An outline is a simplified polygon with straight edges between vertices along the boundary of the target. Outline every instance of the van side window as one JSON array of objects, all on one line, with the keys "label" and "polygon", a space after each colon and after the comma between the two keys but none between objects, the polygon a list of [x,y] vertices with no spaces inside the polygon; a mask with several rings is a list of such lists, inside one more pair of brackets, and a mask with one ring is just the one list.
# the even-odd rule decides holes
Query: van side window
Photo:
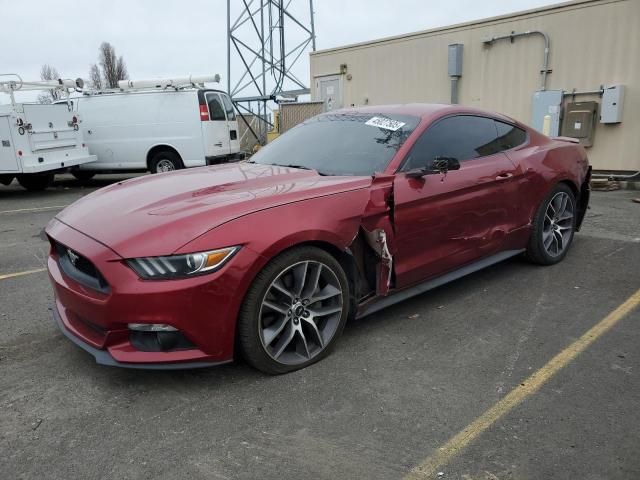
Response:
[{"label": "van side window", "polygon": [[209,110],[210,120],[215,121],[226,121],[225,113],[224,109],[219,99],[218,95],[214,94],[208,94],[207,97],[207,102]]},{"label": "van side window", "polygon": [[221,95],[225,108],[228,121],[232,121],[236,120],[236,117],[233,105],[231,101],[227,95]]}]

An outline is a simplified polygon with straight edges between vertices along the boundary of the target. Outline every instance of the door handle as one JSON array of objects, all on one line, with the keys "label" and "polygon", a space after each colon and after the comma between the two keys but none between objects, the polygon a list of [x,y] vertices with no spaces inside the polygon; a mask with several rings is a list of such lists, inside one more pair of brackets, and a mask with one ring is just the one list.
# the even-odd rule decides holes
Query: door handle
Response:
[{"label": "door handle", "polygon": [[507,173],[503,173],[497,176],[496,179],[497,181],[501,181],[506,180],[513,177],[513,174],[508,172]]},{"label": "door handle", "polygon": [[222,142],[217,142],[219,143],[215,143],[214,146],[218,147],[222,147]]}]

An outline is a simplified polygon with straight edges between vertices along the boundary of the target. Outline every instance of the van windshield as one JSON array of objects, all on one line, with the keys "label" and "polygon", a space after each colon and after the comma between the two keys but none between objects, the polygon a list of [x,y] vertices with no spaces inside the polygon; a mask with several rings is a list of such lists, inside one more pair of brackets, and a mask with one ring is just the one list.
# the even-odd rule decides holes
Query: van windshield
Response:
[{"label": "van windshield", "polygon": [[252,157],[251,161],[260,164],[286,166],[316,170],[323,175],[342,175],[369,176],[385,170],[391,160],[419,123],[419,117],[404,115],[394,115],[353,112],[320,115],[308,120],[290,130],[269,144]]}]

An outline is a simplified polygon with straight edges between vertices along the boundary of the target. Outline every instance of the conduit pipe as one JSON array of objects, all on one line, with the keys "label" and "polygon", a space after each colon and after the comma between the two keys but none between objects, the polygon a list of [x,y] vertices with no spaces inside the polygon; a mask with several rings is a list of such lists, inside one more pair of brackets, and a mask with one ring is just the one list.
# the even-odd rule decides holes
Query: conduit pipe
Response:
[{"label": "conduit pipe", "polygon": [[508,39],[513,43],[514,39],[519,37],[535,35],[539,35],[543,37],[545,42],[544,49],[544,53],[543,66],[541,72],[542,76],[540,90],[542,91],[546,90],[547,76],[551,71],[549,68],[550,40],[549,36],[544,32],[537,30],[531,30],[518,33],[512,31],[511,34],[493,37],[482,41],[485,45],[490,46],[496,41]]}]

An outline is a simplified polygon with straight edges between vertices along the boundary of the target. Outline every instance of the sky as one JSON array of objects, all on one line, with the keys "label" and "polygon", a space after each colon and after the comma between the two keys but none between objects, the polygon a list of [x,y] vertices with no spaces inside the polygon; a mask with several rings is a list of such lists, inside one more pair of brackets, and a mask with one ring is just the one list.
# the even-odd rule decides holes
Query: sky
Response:
[{"label": "sky", "polygon": [[[0,31],[0,73],[18,73],[26,80],[38,80],[41,65],[47,63],[55,67],[64,78],[88,77],[89,66],[97,60],[99,44],[108,40],[124,58],[131,79],[166,78],[177,76],[221,74],[226,87],[226,0],[124,0],[69,2],[54,3],[49,0],[0,0],[3,22]],[[322,49],[463,22],[553,4],[559,1],[538,0],[314,0],[315,24],[318,49]],[[303,55],[293,71],[304,83],[309,84],[309,68],[308,55]],[[302,36],[296,25],[285,23],[287,33],[286,44],[293,46]],[[302,15],[306,8],[308,17],[308,0],[291,0],[291,10]],[[239,57],[234,56],[233,81],[241,74]],[[239,15],[241,0],[232,0],[232,17]],[[0,93],[0,103],[7,103],[8,97]],[[238,34],[247,35],[248,22]]]}]

